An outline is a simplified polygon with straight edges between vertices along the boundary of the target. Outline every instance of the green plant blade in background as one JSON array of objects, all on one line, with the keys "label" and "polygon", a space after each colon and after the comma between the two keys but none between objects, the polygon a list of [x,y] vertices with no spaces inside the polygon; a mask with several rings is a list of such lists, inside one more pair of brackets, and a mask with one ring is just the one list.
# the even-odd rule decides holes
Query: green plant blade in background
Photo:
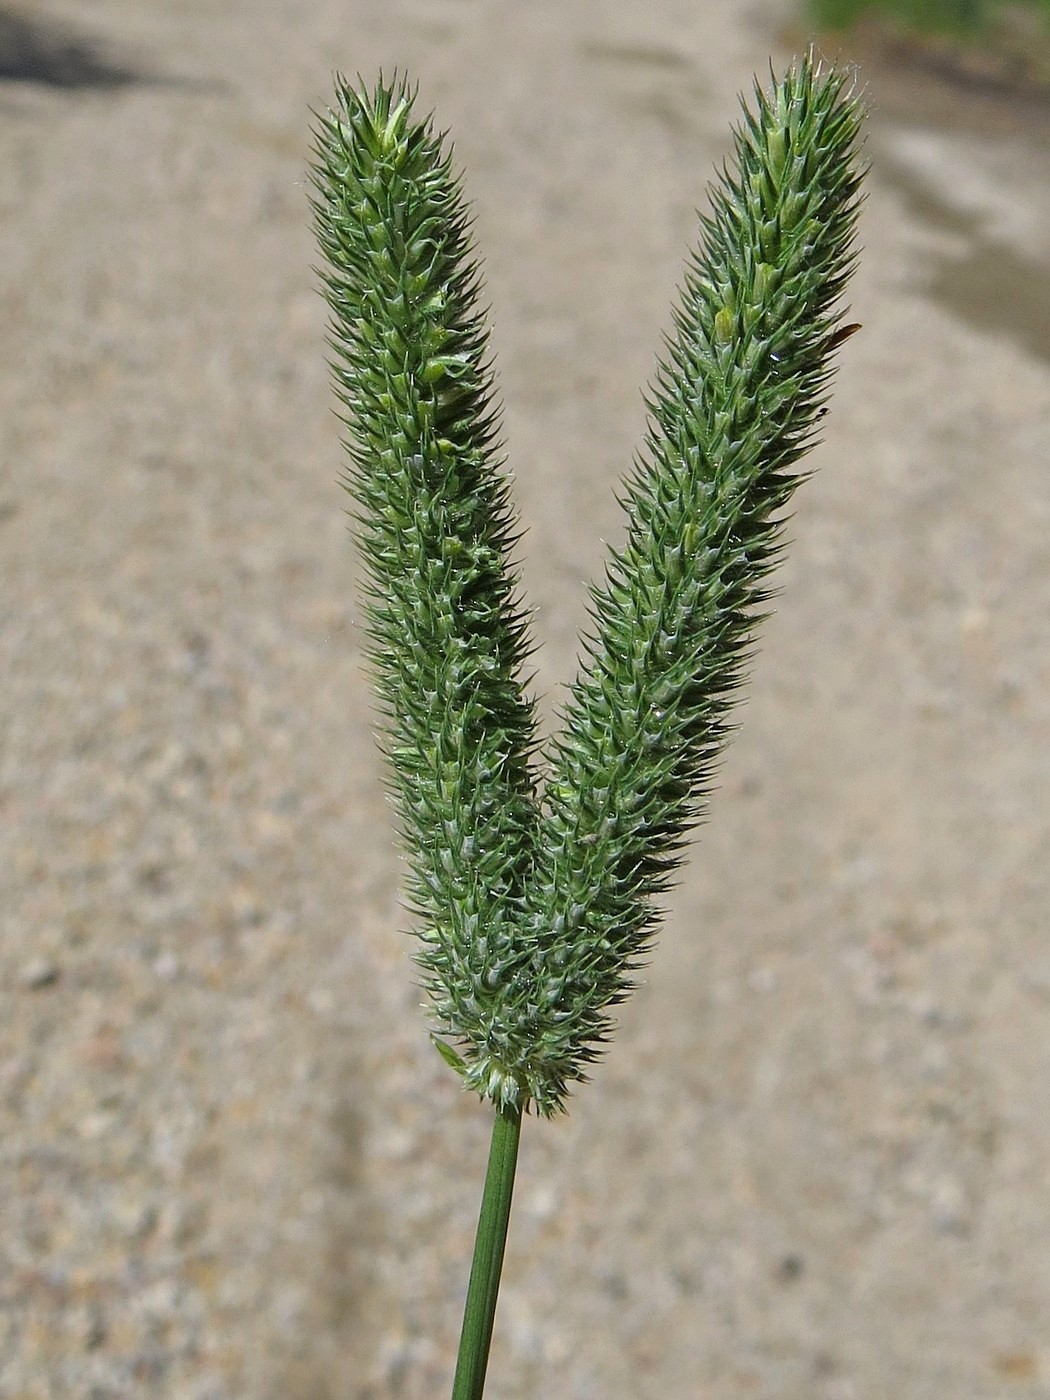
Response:
[{"label": "green plant blade in background", "polygon": [[816,23],[834,28],[846,27],[870,13],[882,13],[919,31],[965,32],[979,30],[988,20],[996,0],[808,0],[807,10]]}]

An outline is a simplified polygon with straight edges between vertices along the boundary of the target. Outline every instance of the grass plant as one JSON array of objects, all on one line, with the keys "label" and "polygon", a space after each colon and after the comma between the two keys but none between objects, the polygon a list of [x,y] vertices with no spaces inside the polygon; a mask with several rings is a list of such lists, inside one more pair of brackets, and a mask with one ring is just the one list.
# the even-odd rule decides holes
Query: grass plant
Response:
[{"label": "grass plant", "polygon": [[591,593],[591,627],[558,732],[541,742],[524,674],[533,642],[512,559],[518,532],[497,432],[497,410],[468,211],[446,140],[415,110],[416,93],[404,79],[353,85],[339,78],[333,107],[317,119],[312,198],[330,318],[331,369],[343,421],[356,536],[365,565],[370,658],[382,705],[382,734],[409,867],[419,964],[442,1056],[496,1114],[452,1400],[477,1400],[483,1393],[523,1113],[559,1114],[613,1036],[613,1010],[630,992],[691,829],[702,818],[783,544],[784,510],[803,475],[798,462],[817,439],[837,347],[856,327],[842,324],[842,293],[852,268],[862,172],[858,155],[863,113],[848,76],[806,57],[746,104],[730,158],[713,188],[649,395],[647,439],[622,492],[626,534]]},{"label": "grass plant", "polygon": [[937,34],[978,39],[990,32],[1005,12],[1033,10],[1050,27],[1050,0],[807,0],[808,14],[815,23],[827,29],[846,29],[869,15],[880,15],[906,30],[919,34]]}]

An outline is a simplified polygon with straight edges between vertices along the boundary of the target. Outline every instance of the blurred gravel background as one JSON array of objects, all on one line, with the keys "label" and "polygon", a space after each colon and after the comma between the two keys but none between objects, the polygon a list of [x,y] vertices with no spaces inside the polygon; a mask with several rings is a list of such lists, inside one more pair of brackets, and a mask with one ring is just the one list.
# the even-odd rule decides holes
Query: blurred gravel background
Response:
[{"label": "blurred gravel background", "polygon": [[[0,12],[0,669],[0,1396],[5,1400],[425,1400],[447,1394],[490,1123],[429,1046],[415,990],[357,623],[304,184],[310,108],[324,105],[333,73],[409,67],[454,138],[476,207],[538,636],[538,684],[551,706],[571,673],[587,580],[620,528],[612,491],[643,431],[642,397],[711,167],[725,154],[738,91],[807,38],[784,4],[458,0],[68,1]],[[875,49],[859,55],[875,109],[855,319],[814,480],[799,495],[790,557],[709,825],[613,1051],[563,1122],[527,1125],[490,1381],[491,1399],[1036,1400],[1050,1395],[1050,649],[1050,377],[1050,107],[1038,93]]]}]

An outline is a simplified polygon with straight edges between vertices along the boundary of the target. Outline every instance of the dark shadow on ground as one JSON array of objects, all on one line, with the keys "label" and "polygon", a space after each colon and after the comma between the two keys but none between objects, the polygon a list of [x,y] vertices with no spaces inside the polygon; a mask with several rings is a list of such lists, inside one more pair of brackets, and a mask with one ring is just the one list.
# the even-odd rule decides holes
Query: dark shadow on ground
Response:
[{"label": "dark shadow on ground", "polygon": [[108,58],[94,41],[52,22],[31,20],[23,16],[0,9],[0,81],[29,83],[64,89],[96,88],[107,89],[125,86],[142,80],[143,76],[124,64]]},{"label": "dark shadow on ground", "polygon": [[0,9],[0,83],[28,84],[60,90],[113,90],[139,84],[154,85],[203,86],[198,83],[165,76],[133,65],[113,52],[109,45],[58,21],[32,18],[8,9]]},{"label": "dark shadow on ground", "polygon": [[[877,171],[905,200],[912,215],[928,225],[969,243],[965,253],[946,253],[931,259],[924,281],[924,290],[939,304],[978,332],[1005,336],[1026,353],[1047,362],[1050,358],[1050,272],[1041,259],[1029,259],[987,231],[986,220],[979,213],[955,207],[937,196],[920,177],[895,160],[887,150],[878,151]],[[1041,168],[1038,152],[1032,152],[1033,169]]]}]

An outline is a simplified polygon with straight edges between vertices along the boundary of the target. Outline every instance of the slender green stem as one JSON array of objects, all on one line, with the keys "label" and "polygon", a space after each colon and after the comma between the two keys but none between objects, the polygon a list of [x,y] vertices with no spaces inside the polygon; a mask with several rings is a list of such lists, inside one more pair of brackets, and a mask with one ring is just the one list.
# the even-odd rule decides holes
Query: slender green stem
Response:
[{"label": "slender green stem", "polygon": [[521,1109],[517,1106],[502,1106],[496,1112],[467,1295],[452,1400],[482,1400],[510,1213],[521,1126]]}]

